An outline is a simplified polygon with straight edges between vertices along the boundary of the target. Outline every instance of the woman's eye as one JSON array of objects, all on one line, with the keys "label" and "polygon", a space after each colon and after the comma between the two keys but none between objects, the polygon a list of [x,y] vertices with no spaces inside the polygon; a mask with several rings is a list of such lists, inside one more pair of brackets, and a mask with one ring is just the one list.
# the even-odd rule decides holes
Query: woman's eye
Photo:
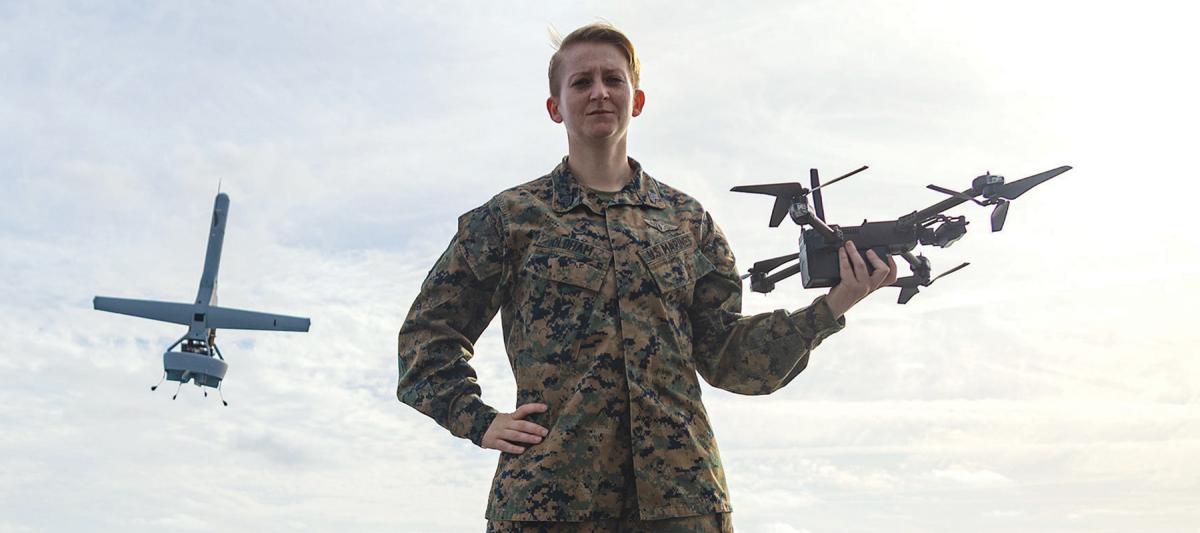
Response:
[{"label": "woman's eye", "polygon": [[608,77],[610,78],[606,78],[606,81],[610,83],[623,83],[623,79],[619,77]]}]

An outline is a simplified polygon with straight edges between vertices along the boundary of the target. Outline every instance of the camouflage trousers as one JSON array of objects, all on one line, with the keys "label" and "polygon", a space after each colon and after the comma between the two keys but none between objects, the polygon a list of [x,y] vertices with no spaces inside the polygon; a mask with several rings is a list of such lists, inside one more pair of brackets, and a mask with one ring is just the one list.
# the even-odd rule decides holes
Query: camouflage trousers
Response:
[{"label": "camouflage trousers", "polygon": [[488,521],[487,533],[733,533],[731,513],[718,513],[705,515],[654,520],[643,520],[633,517],[618,519],[576,522]]}]

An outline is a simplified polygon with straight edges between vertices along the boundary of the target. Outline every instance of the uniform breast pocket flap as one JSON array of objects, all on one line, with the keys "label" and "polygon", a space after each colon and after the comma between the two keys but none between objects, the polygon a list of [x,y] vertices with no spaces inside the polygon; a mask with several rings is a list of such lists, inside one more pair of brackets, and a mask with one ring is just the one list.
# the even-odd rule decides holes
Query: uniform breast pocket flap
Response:
[{"label": "uniform breast pocket flap", "polygon": [[560,246],[546,246],[557,241],[552,240],[547,243],[539,243],[526,262],[525,268],[532,276],[588,289],[597,293],[603,285],[607,273],[608,259],[595,248],[575,242],[577,250],[564,249]]}]

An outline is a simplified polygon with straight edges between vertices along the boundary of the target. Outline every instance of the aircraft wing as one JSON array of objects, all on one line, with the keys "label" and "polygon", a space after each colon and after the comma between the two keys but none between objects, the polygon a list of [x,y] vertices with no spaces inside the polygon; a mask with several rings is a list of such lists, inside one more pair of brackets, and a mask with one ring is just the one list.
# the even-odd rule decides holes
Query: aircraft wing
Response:
[{"label": "aircraft wing", "polygon": [[94,309],[133,316],[185,325],[191,324],[194,318],[195,305],[191,304],[145,300],[106,297],[96,296],[93,301]]},{"label": "aircraft wing", "polygon": [[205,322],[208,327],[219,329],[268,330],[305,332],[309,330],[310,322],[309,318],[289,316],[211,306],[207,309]]}]

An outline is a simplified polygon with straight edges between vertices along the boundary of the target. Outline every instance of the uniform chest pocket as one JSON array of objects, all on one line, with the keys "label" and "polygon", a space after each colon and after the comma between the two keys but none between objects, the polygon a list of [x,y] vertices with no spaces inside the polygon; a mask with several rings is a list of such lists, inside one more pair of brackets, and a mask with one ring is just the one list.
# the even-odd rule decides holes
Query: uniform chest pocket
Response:
[{"label": "uniform chest pocket", "polygon": [[666,294],[678,288],[691,285],[714,269],[713,265],[696,247],[690,234],[682,234],[663,242],[654,244],[638,252],[662,294]]},{"label": "uniform chest pocket", "polygon": [[[524,266],[524,271],[534,278],[553,281],[596,292],[600,291],[606,277],[610,260],[609,256],[599,249],[576,240],[557,237],[537,243],[534,247]],[[559,241],[571,241],[566,243]]]}]

